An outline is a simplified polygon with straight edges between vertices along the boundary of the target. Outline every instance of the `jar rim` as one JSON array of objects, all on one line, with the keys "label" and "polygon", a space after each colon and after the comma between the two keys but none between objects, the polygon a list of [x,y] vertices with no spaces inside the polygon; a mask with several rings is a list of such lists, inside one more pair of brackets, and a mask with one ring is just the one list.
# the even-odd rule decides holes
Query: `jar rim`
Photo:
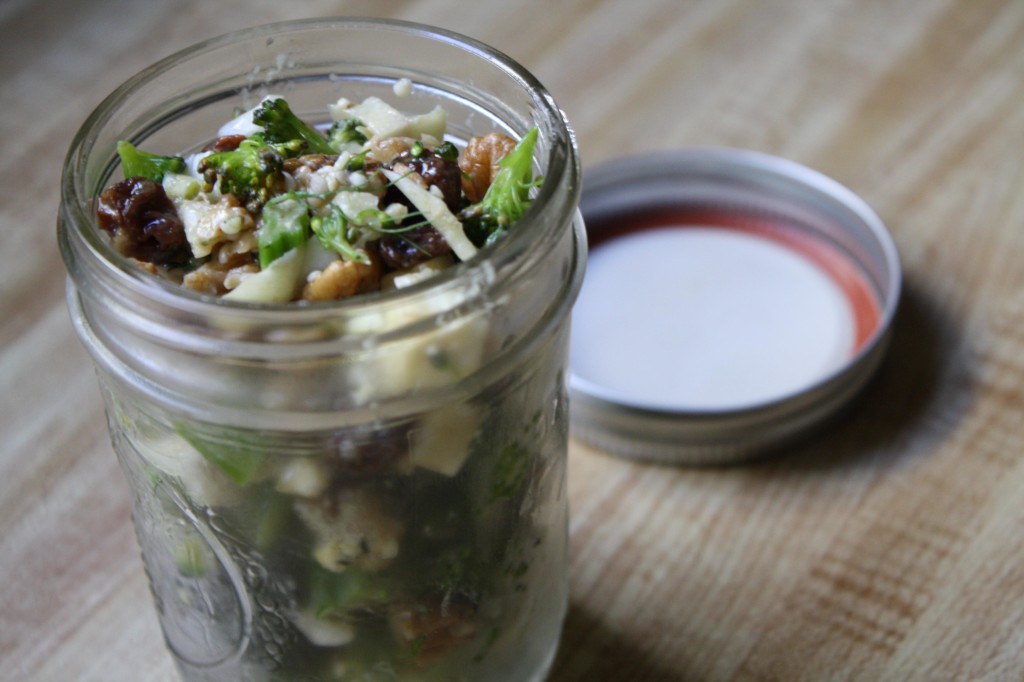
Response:
[{"label": "jar rim", "polygon": [[[526,230],[511,230],[497,247],[439,273],[428,280],[402,289],[304,305],[241,302],[201,294],[142,272],[103,238],[91,210],[96,188],[85,186],[86,166],[99,133],[125,101],[149,81],[179,65],[220,48],[310,30],[386,30],[438,41],[496,66],[531,95],[535,120],[549,140],[541,166],[547,170],[531,206],[520,220],[528,224],[538,220],[543,210],[549,210],[557,193],[568,191],[568,198],[560,202],[564,214],[549,219],[555,224],[568,222],[578,202],[580,190],[580,164],[573,131],[549,92],[530,72],[506,54],[475,39],[449,30],[416,22],[380,18],[338,16],[281,21],[259,25],[214,36],[166,56],[128,78],[97,105],[77,131],[64,160],[61,187],[61,218],[58,222],[59,242],[73,279],[71,238],[103,264],[105,275],[161,305],[182,313],[232,315],[280,326],[311,323],[329,313],[358,313],[390,301],[410,298],[447,287],[456,287],[458,281],[481,271],[514,266],[526,252],[537,248],[535,232]],[[117,164],[111,155],[98,184],[108,181]],[[277,82],[289,82],[286,73]],[[89,226],[79,230],[71,225]]]}]

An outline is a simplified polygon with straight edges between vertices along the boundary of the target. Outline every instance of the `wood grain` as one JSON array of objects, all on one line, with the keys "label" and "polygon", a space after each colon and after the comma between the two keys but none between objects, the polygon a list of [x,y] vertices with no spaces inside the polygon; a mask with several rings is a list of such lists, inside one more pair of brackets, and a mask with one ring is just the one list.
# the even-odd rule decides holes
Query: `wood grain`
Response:
[{"label": "wood grain", "polygon": [[176,678],[153,614],[130,523],[127,491],[109,446],[91,365],[70,327],[63,300],[63,267],[53,238],[61,162],[75,130],[107,91],[155,59],[222,31],[280,19],[333,14],[390,16],[436,24],[479,38],[518,59],[547,85],[575,125],[585,165],[668,147],[716,145],[750,148],[791,158],[831,175],[865,198],[887,221],[902,255],[907,286],[892,349],[876,379],[841,419],[777,457],[740,468],[686,470],[623,461],[574,443],[570,456],[572,523],[571,605],[553,681],[1024,680],[1024,137],[1024,4],[1015,0],[801,0],[618,3],[589,0],[467,4],[450,0],[410,2],[133,2],[129,0],[5,0],[0,6],[0,321],[0,434],[0,680],[170,681]]}]

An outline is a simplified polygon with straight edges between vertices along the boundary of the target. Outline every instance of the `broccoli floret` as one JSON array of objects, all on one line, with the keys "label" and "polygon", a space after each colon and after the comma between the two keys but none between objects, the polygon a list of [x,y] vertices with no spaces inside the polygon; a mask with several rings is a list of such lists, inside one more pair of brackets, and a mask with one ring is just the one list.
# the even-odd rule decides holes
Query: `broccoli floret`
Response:
[{"label": "broccoli floret", "polygon": [[328,135],[329,144],[335,152],[340,152],[347,149],[350,144],[361,145],[367,143],[367,137],[358,128],[363,125],[362,122],[356,119],[347,119],[333,124]]},{"label": "broccoli floret", "polygon": [[166,173],[182,173],[186,168],[186,164],[183,158],[178,156],[161,156],[140,150],[128,141],[119,141],[116,149],[121,161],[125,178],[138,177],[144,177],[160,183]]},{"label": "broccoli floret", "polygon": [[336,154],[335,149],[331,146],[326,138],[315,129],[297,117],[283,98],[266,99],[253,113],[253,122],[264,128],[264,137],[268,142],[281,144],[301,140],[306,143],[306,150],[311,153]]},{"label": "broccoli floret", "polygon": [[310,223],[312,231],[324,248],[339,254],[347,261],[368,262],[367,256],[353,245],[349,222],[337,206],[331,206],[331,212],[326,216],[314,216]]},{"label": "broccoli floret", "polygon": [[279,145],[269,144],[258,134],[242,141],[236,149],[213,153],[201,159],[198,170],[210,188],[218,182],[221,193],[234,195],[251,212],[256,213],[271,196],[282,177],[284,159],[299,153],[304,146],[299,140]]},{"label": "broccoli floret", "polygon": [[481,201],[459,212],[466,234],[476,246],[481,247],[491,244],[503,235],[523,215],[530,205],[529,190],[541,183],[541,178],[534,178],[532,169],[533,151],[539,130],[533,127],[499,163],[500,169]]}]

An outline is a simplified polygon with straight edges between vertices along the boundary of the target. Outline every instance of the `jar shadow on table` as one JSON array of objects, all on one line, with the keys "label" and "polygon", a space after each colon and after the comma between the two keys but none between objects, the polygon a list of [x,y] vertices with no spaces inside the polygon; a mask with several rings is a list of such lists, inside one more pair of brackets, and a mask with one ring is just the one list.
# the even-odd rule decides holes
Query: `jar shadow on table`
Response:
[{"label": "jar shadow on table", "polygon": [[753,466],[753,473],[784,474],[789,471],[832,473],[886,457],[893,461],[925,455],[954,428],[969,408],[974,394],[970,346],[960,326],[929,292],[911,278],[904,282],[903,296],[894,323],[891,346],[877,373],[857,398],[843,411],[806,438],[767,456]]},{"label": "jar shadow on table", "polygon": [[603,682],[634,682],[641,679],[647,682],[690,682],[680,671],[666,668],[633,642],[612,630],[596,615],[589,612],[578,604],[571,603],[567,615],[558,654],[548,679],[552,682],[572,682],[597,679],[594,672],[599,670],[599,679]]}]

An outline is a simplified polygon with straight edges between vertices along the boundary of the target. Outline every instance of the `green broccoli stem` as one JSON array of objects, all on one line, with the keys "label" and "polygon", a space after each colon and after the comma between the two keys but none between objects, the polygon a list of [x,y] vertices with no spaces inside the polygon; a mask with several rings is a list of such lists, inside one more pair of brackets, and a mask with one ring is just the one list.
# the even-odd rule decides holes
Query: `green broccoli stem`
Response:
[{"label": "green broccoli stem", "polygon": [[184,423],[178,423],[174,430],[211,464],[218,468],[239,486],[245,486],[257,479],[267,459],[266,454],[246,444],[237,442],[232,433],[225,433],[216,437],[211,437]]},{"label": "green broccoli stem", "polygon": [[287,195],[282,195],[266,205],[263,210],[263,224],[257,231],[259,256],[261,269],[265,269],[275,260],[291,250],[305,244],[309,237],[310,227],[309,207],[306,201]]}]

